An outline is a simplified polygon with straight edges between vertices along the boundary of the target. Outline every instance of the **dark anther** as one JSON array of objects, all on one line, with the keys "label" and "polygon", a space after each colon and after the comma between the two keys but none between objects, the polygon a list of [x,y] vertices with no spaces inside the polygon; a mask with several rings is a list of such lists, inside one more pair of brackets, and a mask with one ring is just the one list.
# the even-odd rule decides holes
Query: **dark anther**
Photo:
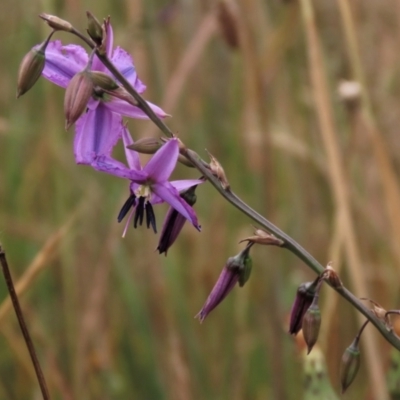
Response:
[{"label": "dark anther", "polygon": [[117,218],[118,222],[121,222],[131,208],[133,205],[134,207],[136,196],[133,194],[130,195],[130,196],[124,204],[121,209],[119,213]]},{"label": "dark anther", "polygon": [[152,206],[150,202],[147,201],[145,205],[146,212],[146,216],[147,228],[149,228],[151,224],[151,226],[155,234],[156,233],[157,233],[156,225],[156,221],[154,211]]},{"label": "dark anther", "polygon": [[134,228],[138,228],[137,227],[138,221],[140,226],[141,226],[143,222],[144,212],[144,206],[145,198],[143,197],[139,197],[138,200],[138,204],[136,208],[134,219],[134,224],[133,222]]}]

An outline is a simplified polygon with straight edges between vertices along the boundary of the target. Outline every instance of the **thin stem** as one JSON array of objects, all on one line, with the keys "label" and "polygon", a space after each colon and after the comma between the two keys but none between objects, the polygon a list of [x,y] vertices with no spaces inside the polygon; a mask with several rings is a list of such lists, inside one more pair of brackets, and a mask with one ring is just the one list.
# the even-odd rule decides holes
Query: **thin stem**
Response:
[{"label": "thin stem", "polygon": [[[240,199],[230,188],[225,189],[221,186],[220,182],[212,173],[208,167],[208,164],[200,158],[198,154],[188,148],[182,148],[181,152],[208,180],[221,195],[229,202],[246,215],[265,229],[277,237],[285,242],[283,246],[299,258],[315,272],[320,275],[325,268],[308,252],[298,243],[292,238],[261,215]],[[173,134],[169,127],[160,119],[114,65],[107,56],[96,51],[96,54],[106,67],[110,71],[126,90],[138,103],[138,107],[142,109],[146,114],[159,128],[167,137],[172,137]],[[385,338],[391,344],[400,351],[400,339],[390,331],[387,331],[386,327],[383,322],[376,317],[354,294],[344,287],[333,288],[367,318],[379,331]],[[94,44],[76,30],[75,34],[87,43],[90,48],[95,48]]]},{"label": "thin stem", "polygon": [[0,260],[4,276],[6,283],[13,305],[20,327],[32,361],[42,394],[44,400],[49,400],[50,398],[45,379],[42,371],[35,351],[34,346],[28,331],[14,286],[8,265],[5,253],[1,245],[0,246]]}]

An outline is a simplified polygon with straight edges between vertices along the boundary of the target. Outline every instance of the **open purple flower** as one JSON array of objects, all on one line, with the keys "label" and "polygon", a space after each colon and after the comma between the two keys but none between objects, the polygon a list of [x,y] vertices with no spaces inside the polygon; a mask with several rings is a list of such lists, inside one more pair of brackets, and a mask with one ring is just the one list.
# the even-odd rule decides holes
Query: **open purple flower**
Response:
[{"label": "open purple flower", "polygon": [[97,156],[91,164],[97,170],[111,174],[118,177],[125,178],[130,180],[130,194],[127,200],[123,206],[118,216],[118,222],[121,222],[124,217],[129,213],[128,219],[124,230],[123,237],[132,218],[133,218],[133,224],[135,228],[143,223],[145,213],[146,215],[147,228],[151,226],[156,233],[156,224],[155,217],[152,205],[165,202],[175,209],[187,219],[200,231],[195,211],[180,197],[179,192],[193,186],[205,182],[202,180],[181,180],[168,182],[168,180],[175,167],[179,154],[179,144],[177,139],[170,139],[160,148],[143,168],[141,167],[138,153],[126,148],[126,147],[134,143],[127,128],[123,128],[122,135],[124,144],[128,167],[111,157],[109,153]]},{"label": "open purple flower", "polygon": [[[122,135],[122,116],[144,119],[149,118],[142,110],[122,100],[107,94],[99,89],[95,89],[92,97],[87,104],[87,112],[78,119],[76,126],[76,141],[87,141],[84,135],[89,135],[93,141],[90,154],[103,154],[108,150],[101,147],[106,141],[108,145],[114,146]],[[63,46],[60,40],[49,42],[45,53],[46,61],[42,75],[56,85],[66,88],[73,77],[86,67],[89,61],[89,56],[83,47],[72,44]],[[135,89],[139,93],[145,92],[146,87],[138,78],[131,56],[124,50],[117,46],[113,51],[113,31],[111,25],[107,19],[105,27],[107,37],[106,48],[107,54],[113,63]],[[74,155],[77,163],[90,164],[93,159],[89,155],[80,151]],[[92,66],[92,71],[100,71],[111,75],[99,59],[94,55]],[[153,104],[148,103],[155,113],[161,118],[166,116],[163,110]],[[112,136],[105,140],[104,136]]]}]

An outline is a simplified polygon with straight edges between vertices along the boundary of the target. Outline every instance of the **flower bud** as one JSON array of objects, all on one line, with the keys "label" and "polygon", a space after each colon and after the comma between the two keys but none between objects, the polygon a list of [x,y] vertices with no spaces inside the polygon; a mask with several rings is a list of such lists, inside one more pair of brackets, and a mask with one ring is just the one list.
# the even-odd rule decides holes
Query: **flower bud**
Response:
[{"label": "flower bud", "polygon": [[17,82],[17,93],[16,97],[18,98],[32,88],[41,75],[45,65],[45,53],[41,48],[37,49],[33,48],[26,54],[21,63],[19,68]]},{"label": "flower bud", "polygon": [[311,305],[308,309],[304,315],[302,322],[302,327],[304,339],[307,345],[308,350],[307,353],[308,355],[317,341],[320,329],[321,323],[321,317],[320,310],[318,304],[318,294],[316,294]]},{"label": "flower bud", "polygon": [[[187,219],[180,213],[174,209],[175,208],[170,207],[166,215],[160,237],[159,243],[157,249],[160,254],[165,253],[166,256],[168,250],[176,240],[184,225]],[[179,195],[191,206],[194,205],[197,199],[195,192],[197,185],[195,185]]]},{"label": "flower bud", "polygon": [[152,138],[142,138],[137,140],[132,144],[128,146],[127,147],[127,148],[142,154],[154,154],[161,146],[162,145],[158,139]]},{"label": "flower bud", "polygon": [[92,40],[98,45],[101,45],[103,40],[104,33],[102,25],[100,23],[94,15],[88,11],[86,13],[88,21],[88,27],[87,31]]},{"label": "flower bud", "polygon": [[44,13],[42,13],[38,16],[41,18],[45,21],[46,21],[49,26],[54,29],[58,31],[62,31],[71,32],[73,31],[73,27],[72,24],[56,16]]},{"label": "flower bud", "polygon": [[315,292],[315,282],[307,282],[303,283],[298,287],[295,300],[293,304],[290,316],[289,331],[290,334],[295,335],[301,330],[304,316],[307,310],[310,306],[313,300]]},{"label": "flower bud", "polygon": [[359,369],[360,365],[360,353],[358,344],[359,342],[359,337],[357,336],[349,347],[345,351],[342,357],[340,371],[341,393],[343,394],[351,384],[355,378]]},{"label": "flower bud", "polygon": [[86,110],[87,104],[92,94],[94,86],[89,71],[84,70],[75,75],[71,80],[66,89],[64,100],[64,111],[66,119],[66,130],[74,123],[75,123],[85,110]]},{"label": "flower bud", "polygon": [[249,252],[252,245],[248,245],[244,250],[234,257],[229,258],[216,283],[200,312],[195,316],[202,322],[213,309],[222,302],[222,301],[229,293],[240,279],[242,282],[241,287],[246,282],[249,276],[251,268],[251,264],[249,262]]},{"label": "flower bud", "polygon": [[106,90],[111,90],[109,91],[115,90],[119,88],[119,86],[115,80],[109,75],[103,72],[97,71],[89,71],[90,75],[94,85]]}]

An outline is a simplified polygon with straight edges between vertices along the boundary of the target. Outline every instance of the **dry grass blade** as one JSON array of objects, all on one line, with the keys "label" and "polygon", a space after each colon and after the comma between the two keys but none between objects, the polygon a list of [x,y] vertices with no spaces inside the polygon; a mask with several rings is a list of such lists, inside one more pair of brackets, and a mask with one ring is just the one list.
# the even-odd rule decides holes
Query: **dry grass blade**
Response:
[{"label": "dry grass blade", "polygon": [[[345,251],[355,295],[359,297],[368,292],[362,268],[362,262],[356,239],[348,197],[348,190],[346,176],[343,170],[342,160],[336,136],[331,107],[318,35],[316,27],[313,8],[311,0],[301,0],[302,14],[306,33],[310,73],[314,100],[321,134],[326,153],[330,176],[330,182],[334,196],[337,210],[342,221],[345,238]],[[388,392],[387,392],[380,353],[372,331],[368,330],[365,334],[363,343],[367,361],[367,366],[371,381],[371,388],[375,399],[388,400]],[[364,318],[359,313],[358,316],[360,325],[364,322]]]}]

